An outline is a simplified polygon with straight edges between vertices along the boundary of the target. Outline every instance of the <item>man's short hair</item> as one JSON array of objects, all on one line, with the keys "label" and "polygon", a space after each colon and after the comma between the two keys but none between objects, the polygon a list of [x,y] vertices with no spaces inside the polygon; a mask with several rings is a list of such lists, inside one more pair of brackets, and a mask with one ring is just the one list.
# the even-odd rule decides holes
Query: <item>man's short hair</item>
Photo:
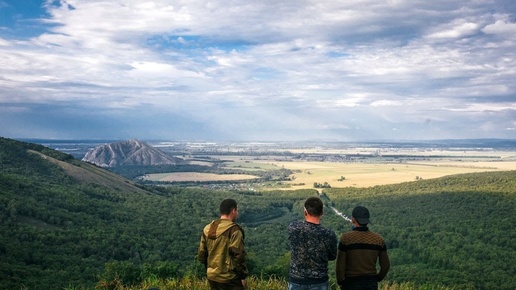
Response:
[{"label": "man's short hair", "polygon": [[226,199],[222,201],[220,205],[220,213],[223,215],[229,215],[233,209],[237,209],[237,202],[233,199]]},{"label": "man's short hair", "polygon": [[318,217],[322,215],[323,213],[323,203],[321,199],[317,197],[309,197],[305,202],[304,206],[309,215]]}]

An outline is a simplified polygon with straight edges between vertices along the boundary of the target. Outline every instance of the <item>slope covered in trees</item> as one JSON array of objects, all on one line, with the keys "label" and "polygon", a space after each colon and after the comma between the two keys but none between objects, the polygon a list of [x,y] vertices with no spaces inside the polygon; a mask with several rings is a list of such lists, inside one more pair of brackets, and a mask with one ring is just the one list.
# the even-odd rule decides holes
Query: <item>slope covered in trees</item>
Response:
[{"label": "slope covered in trees", "polygon": [[[257,192],[210,191],[200,188],[139,187],[115,174],[74,159],[70,156],[38,145],[0,138],[0,289],[56,289],[73,286],[93,287],[102,281],[114,280],[115,276],[128,285],[141,283],[146,277],[179,277],[202,274],[202,270],[194,260],[202,227],[218,215],[218,205],[223,198],[236,198],[240,206],[240,221],[246,231],[246,241],[252,273],[257,276],[285,276],[288,269],[287,224],[294,219],[302,219],[303,199],[318,193],[314,190]],[[371,210],[373,222],[372,229],[382,234],[388,242],[393,264],[386,282],[455,286],[459,289],[515,289],[515,250],[513,246],[516,202],[516,171],[483,174],[471,174],[363,189],[351,188],[325,188],[323,198],[344,213],[350,213],[355,204],[363,204]],[[322,223],[339,233],[349,230],[349,223],[327,209]]]},{"label": "slope covered in trees", "polygon": [[516,283],[513,278],[516,273],[514,242],[516,238],[514,227],[516,223],[516,171],[508,172],[468,174],[444,177],[439,179],[413,182],[389,186],[381,186],[360,190],[353,188],[326,190],[326,195],[332,200],[334,207],[349,213],[356,204],[366,205],[371,211],[374,230],[379,232],[386,238],[394,267],[389,276],[389,281],[416,281],[420,283],[439,283],[458,286],[463,289],[515,289]]}]

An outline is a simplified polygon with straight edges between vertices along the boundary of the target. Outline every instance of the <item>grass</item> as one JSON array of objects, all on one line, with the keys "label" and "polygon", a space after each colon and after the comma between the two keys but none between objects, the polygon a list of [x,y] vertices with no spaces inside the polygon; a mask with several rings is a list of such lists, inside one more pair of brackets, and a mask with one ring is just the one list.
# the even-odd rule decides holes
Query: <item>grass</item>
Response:
[{"label": "grass", "polygon": [[[191,278],[191,277],[167,279],[159,279],[150,277],[145,280],[139,285],[130,286],[124,285],[119,280],[109,281],[100,281],[94,289],[99,290],[148,290],[152,289],[161,290],[210,290],[206,279]],[[263,279],[252,276],[247,278],[247,289],[251,290],[283,290],[288,288],[288,282],[284,279]],[[418,285],[414,283],[390,283],[386,281],[379,284],[379,290],[459,290],[459,289],[438,285]],[[66,288],[63,290],[93,290],[93,289],[77,288]],[[339,288],[334,284],[329,286],[331,290],[338,290]]]}]

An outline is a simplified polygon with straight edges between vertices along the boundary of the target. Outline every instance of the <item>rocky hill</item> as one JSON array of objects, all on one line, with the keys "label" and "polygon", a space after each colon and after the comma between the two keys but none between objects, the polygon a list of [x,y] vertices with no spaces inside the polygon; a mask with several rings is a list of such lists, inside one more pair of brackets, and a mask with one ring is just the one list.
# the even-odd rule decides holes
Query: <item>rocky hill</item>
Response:
[{"label": "rocky hill", "polygon": [[164,152],[151,146],[144,142],[133,139],[131,140],[117,142],[101,145],[93,149],[86,153],[82,160],[83,161],[94,164],[101,167],[111,167],[131,165],[173,165],[177,163],[177,159],[169,156]]}]

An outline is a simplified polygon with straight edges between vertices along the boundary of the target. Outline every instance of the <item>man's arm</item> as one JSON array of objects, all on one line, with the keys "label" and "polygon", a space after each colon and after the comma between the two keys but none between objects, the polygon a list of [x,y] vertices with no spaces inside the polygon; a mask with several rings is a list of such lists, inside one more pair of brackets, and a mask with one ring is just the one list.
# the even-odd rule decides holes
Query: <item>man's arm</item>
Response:
[{"label": "man's arm", "polygon": [[207,260],[208,256],[206,244],[206,238],[203,231],[201,237],[200,242],[199,244],[197,257],[199,261],[207,267]]},{"label": "man's arm", "polygon": [[338,247],[337,249],[338,243],[337,238],[335,234],[335,233],[332,232],[332,234],[330,238],[330,240],[328,260],[332,261],[336,259],[337,255]]},{"label": "man's arm", "polygon": [[340,286],[341,285],[345,279],[346,259],[346,252],[345,247],[340,241],[339,243],[336,261],[336,274],[337,282]]},{"label": "man's arm", "polygon": [[380,253],[379,258],[380,270],[378,274],[378,281],[382,281],[384,279],[388,272],[390,268],[390,260],[387,251],[386,247],[384,245],[384,247]]},{"label": "man's arm", "polygon": [[246,264],[246,254],[244,240],[244,235],[243,230],[238,226],[236,226],[231,229],[230,237],[229,252],[233,258],[235,263],[235,270],[239,278],[243,280],[247,277],[249,273]]}]

